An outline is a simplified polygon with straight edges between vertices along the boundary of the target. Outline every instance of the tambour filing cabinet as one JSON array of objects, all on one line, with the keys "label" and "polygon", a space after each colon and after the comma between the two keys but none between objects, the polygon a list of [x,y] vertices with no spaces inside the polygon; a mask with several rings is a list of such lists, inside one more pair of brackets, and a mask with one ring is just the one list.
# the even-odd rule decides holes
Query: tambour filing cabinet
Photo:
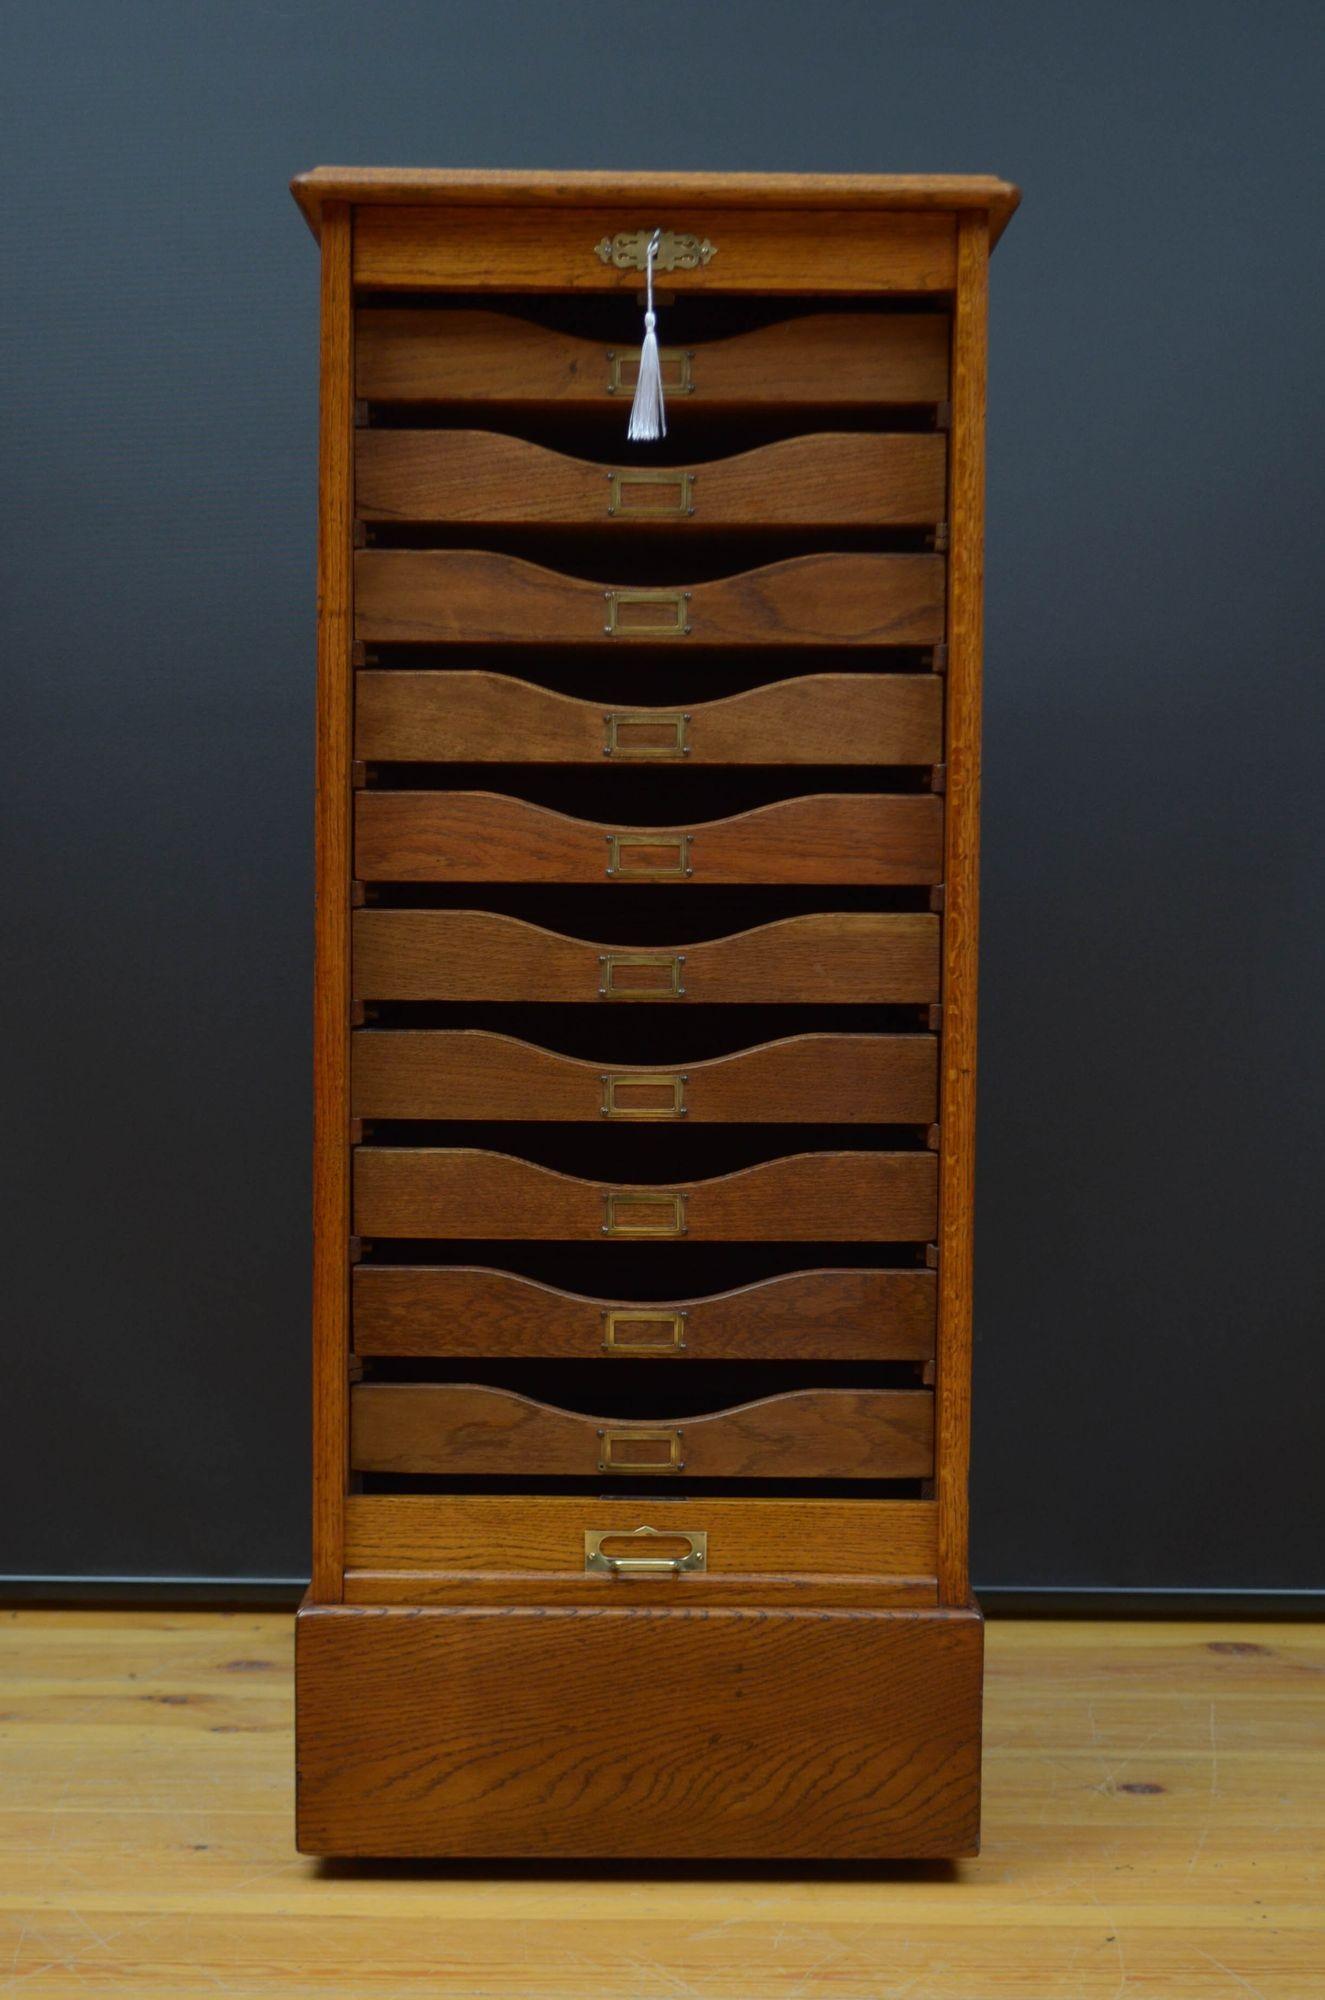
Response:
[{"label": "tambour filing cabinet", "polygon": [[[317,859],[313,1582],[297,1626],[299,1844],[346,1856],[883,1857],[969,1855],[978,1841],[982,1629],[967,1562],[985,305],[988,254],[1018,198],[997,179],[318,171],[294,183],[322,257]],[[629,442],[647,280],[655,284],[666,435]]]}]

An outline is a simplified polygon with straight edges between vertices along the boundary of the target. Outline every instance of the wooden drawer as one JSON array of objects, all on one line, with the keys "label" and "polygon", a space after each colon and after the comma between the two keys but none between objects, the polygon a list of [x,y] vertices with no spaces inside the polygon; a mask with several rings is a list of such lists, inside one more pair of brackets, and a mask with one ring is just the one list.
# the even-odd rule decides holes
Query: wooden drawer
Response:
[{"label": "wooden drawer", "polygon": [[564,936],[511,917],[481,911],[360,909],[352,922],[352,991],[358,1000],[542,1002],[692,1002],[698,1004],[922,1004],[937,1001],[939,992],[939,919],[931,914],[838,912],[786,918],[722,938],[667,947],[625,947]]},{"label": "wooden drawer", "polygon": [[[949,321],[944,314],[803,314],[763,328],[685,348],[662,346],[663,387],[673,410],[693,402],[714,410],[810,405],[855,409],[934,404],[949,398]],[[624,352],[498,312],[362,308],[356,316],[356,394],[365,400],[408,403],[562,404],[579,408],[634,394],[639,350]]]},{"label": "wooden drawer", "polygon": [[659,1301],[586,1297],[506,1272],[482,1268],[359,1264],[352,1273],[354,1348],[361,1355],[416,1357],[535,1355],[550,1358],[606,1357],[630,1360],[927,1360],[935,1353],[936,1275],[929,1269],[815,1269],[778,1276],[714,1295]]},{"label": "wooden drawer", "polygon": [[355,510],[366,521],[568,526],[661,527],[845,527],[932,526],[945,516],[946,441],[942,433],[824,433],[782,440],[722,459],[685,466],[606,465],[565,455],[517,437],[480,431],[365,429],[355,435]]},{"label": "wooden drawer", "polygon": [[632,1586],[619,1589],[611,1607],[492,1609],[304,1607],[297,1622],[299,1846],[303,1852],[364,1856],[786,1858],[948,1857],[976,1852],[979,1822],[981,1619],[975,1610],[820,1611],[644,1607]]},{"label": "wooden drawer", "polygon": [[[610,246],[617,233],[651,226],[657,210],[649,200],[641,212],[610,205],[569,211],[537,207],[484,208],[369,204],[356,209],[353,239],[353,274],[356,287],[382,291],[536,292],[623,293],[633,300],[641,275],[597,254],[597,244]],[[808,228],[804,213],[667,205],[667,226],[681,234],[711,238],[720,253],[711,262],[697,261],[683,272],[686,292],[781,294],[947,293],[956,281],[956,229],[952,215],[926,212],[863,215],[851,208],[817,210]]]},{"label": "wooden drawer", "polygon": [[619,827],[578,819],[521,799],[487,792],[366,790],[355,795],[355,869],[363,880],[450,882],[670,883],[731,884],[933,884],[942,875],[942,801],[932,794],[825,794],[781,800],[720,820],[679,827]]},{"label": "wooden drawer", "polygon": [[591,1120],[786,1123],[930,1123],[937,1113],[937,1042],[930,1034],[804,1034],[721,1057],[673,1066],[616,1066],[569,1057],[505,1035],[476,1030],[361,1030],[352,1037],[352,1106],[360,1118],[551,1121]]},{"label": "wooden drawer", "polygon": [[355,1232],[368,1238],[601,1240],[928,1241],[935,1237],[937,1218],[937,1160],[930,1151],[806,1153],[767,1161],[712,1179],[667,1186],[587,1181],[505,1154],[469,1148],[359,1147],[354,1158]]},{"label": "wooden drawer", "polygon": [[356,678],[356,752],[366,762],[503,762],[601,765],[605,759],[710,765],[817,764],[932,765],[942,758],[942,681],[936,674],[817,674],[776,681],[732,696],[668,710],[623,703],[616,707],[576,699],[513,677],[480,670],[418,671],[360,672]]},{"label": "wooden drawer", "polygon": [[800,1389],[711,1413],[645,1421],[569,1411],[501,1388],[461,1383],[361,1383],[352,1390],[351,1467],[357,1471],[408,1475],[471,1476],[623,1476],[751,1479],[886,1479],[928,1477],[933,1470],[933,1398],[929,1390]]},{"label": "wooden drawer", "polygon": [[668,642],[718,646],[933,645],[944,635],[944,557],[934,554],[815,554],[795,557],[737,574],[686,586],[618,587],[572,576],[515,557],[478,550],[367,549],[355,555],[355,634],[361,642],[625,645]]}]

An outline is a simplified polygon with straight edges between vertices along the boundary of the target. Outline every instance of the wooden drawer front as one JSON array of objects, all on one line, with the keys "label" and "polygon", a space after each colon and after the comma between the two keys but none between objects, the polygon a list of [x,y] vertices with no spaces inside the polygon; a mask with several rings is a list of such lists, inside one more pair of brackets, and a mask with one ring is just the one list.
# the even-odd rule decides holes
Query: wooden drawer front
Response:
[{"label": "wooden drawer front", "polygon": [[[584,1574],[585,1534],[603,1532],[629,1534],[643,1523],[674,1523],[683,1532],[698,1530],[707,1535],[707,1574],[933,1576],[937,1552],[935,1508],[933,1501],[715,1498],[648,1503],[635,1499],[549,1495],[419,1494],[415,1495],[349,1495],[346,1502],[346,1563],[357,1571],[394,1571],[403,1576],[488,1573],[583,1579],[598,1588],[608,1581],[599,1574]],[[688,1589],[699,1579],[693,1571],[681,1579]],[[413,1585],[401,1589],[402,1599],[414,1596]]]},{"label": "wooden drawer front", "polygon": [[[664,389],[672,412],[694,403],[717,409],[806,405],[856,409],[940,403],[949,397],[949,321],[943,314],[806,314],[763,328],[681,349],[664,343],[660,351]],[[472,401],[501,404],[603,405],[609,398],[631,398],[637,378],[638,348],[621,351],[494,311],[362,309],[356,315],[356,394],[366,400],[427,404]]]},{"label": "wooden drawer front", "polygon": [[627,1476],[707,1478],[927,1478],[933,1470],[933,1397],[928,1390],[807,1389],[784,1393],[718,1412],[645,1421],[571,1412],[500,1388],[456,1383],[362,1383],[352,1390],[351,1468],[359,1471],[411,1475],[470,1476]]},{"label": "wooden drawer front", "polygon": [[932,794],[827,794],[783,800],[724,819],[684,827],[616,827],[574,818],[520,799],[490,792],[366,791],[356,794],[356,871],[365,880],[448,882],[673,883],[743,884],[747,883],[932,884],[942,874],[942,801]]},{"label": "wooden drawer front", "polygon": [[820,1360],[926,1360],[934,1354],[937,1277],[928,1269],[823,1269],[791,1273],[715,1295],[667,1301],[617,1300],[577,1295],[502,1271],[480,1268],[359,1264],[352,1275],[355,1350],[362,1355],[417,1357],[535,1355],[550,1358]]},{"label": "wooden drawer front", "polygon": [[511,917],[486,912],[360,909],[352,917],[352,985],[355,998],[366,1001],[621,1002],[727,1004],[926,1004],[939,996],[939,918],[925,913],[835,913],[787,918],[711,941],[644,949],[566,937]]},{"label": "wooden drawer front", "polygon": [[632,299],[640,284],[639,270],[622,270],[596,252],[596,244],[658,223],[675,233],[711,239],[718,254],[684,271],[686,292],[751,292],[765,294],[947,293],[956,280],[956,224],[952,214],[851,209],[799,212],[707,209],[656,216],[612,207],[591,209],[425,207],[364,205],[355,210],[352,276],[357,287],[386,290],[623,292]]},{"label": "wooden drawer front", "polygon": [[804,1034],[713,1059],[667,1066],[614,1066],[568,1057],[508,1036],[476,1030],[361,1030],[352,1037],[352,1109],[358,1118],[551,1121],[929,1123],[937,1116],[937,1042],[928,1034]]},{"label": "wooden drawer front", "polygon": [[795,557],[743,573],[687,586],[617,587],[561,573],[508,555],[472,550],[368,549],[355,555],[355,627],[358,640],[372,642],[630,645],[668,642],[719,645],[930,645],[944,638],[944,557],[930,554],[820,554]]},{"label": "wooden drawer front", "polygon": [[361,1146],[354,1157],[355,1233],[372,1238],[619,1240],[928,1241],[936,1235],[937,1160],[930,1152],[812,1152],[764,1162],[720,1177],[670,1186],[601,1183],[566,1175],[509,1155],[469,1148],[401,1148]]},{"label": "wooden drawer front", "polygon": [[360,672],[356,679],[356,753],[365,762],[500,762],[578,764],[643,761],[701,765],[792,764],[932,765],[942,758],[942,681],[936,674],[818,674],[777,681],[725,698],[674,709],[645,708],[626,700],[615,706],[578,700],[516,678],[484,671],[460,670],[448,672]]},{"label": "wooden drawer front", "polygon": [[820,434],[783,440],[713,462],[681,467],[609,466],[564,455],[519,438],[479,431],[367,429],[356,432],[355,505],[357,515],[370,521],[579,526],[806,527],[930,526],[945,518],[946,440],[942,433]]}]

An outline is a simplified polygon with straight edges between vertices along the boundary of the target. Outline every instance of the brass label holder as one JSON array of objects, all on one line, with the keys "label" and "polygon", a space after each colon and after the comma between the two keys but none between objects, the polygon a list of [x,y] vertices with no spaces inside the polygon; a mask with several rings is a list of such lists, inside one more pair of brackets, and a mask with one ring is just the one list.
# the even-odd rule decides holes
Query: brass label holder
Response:
[{"label": "brass label holder", "polygon": [[[658,1530],[644,1524],[634,1530],[584,1530],[584,1573],[620,1578],[677,1576],[707,1571],[707,1532],[700,1530]],[[613,1556],[605,1553],[602,1545],[619,1541],[638,1543],[643,1550],[659,1542],[683,1542],[686,1546],[686,1553],[671,1557],[641,1554]]]},{"label": "brass label holder", "polygon": [[[695,358],[695,351],[664,347],[659,349],[659,362],[663,389],[668,398],[694,393],[693,365]],[[633,394],[638,382],[640,356],[637,350],[624,353],[607,349],[605,357],[608,366],[606,392],[610,395],[626,392]]]},{"label": "brass label holder", "polygon": [[[611,879],[658,880],[690,878],[693,872],[690,856],[693,836],[688,833],[663,832],[658,834],[611,833],[606,836],[608,859],[605,873]],[[645,859],[649,854],[658,857],[666,854],[675,849],[675,859]]]},{"label": "brass label holder", "polygon": [[687,1193],[683,1191],[608,1189],[603,1192],[604,1217],[600,1233],[615,1237],[643,1237],[674,1238],[687,1234]]},{"label": "brass label holder", "polygon": [[690,592],[681,590],[611,589],[602,592],[607,608],[603,631],[610,636],[649,637],[688,636],[692,629],[689,620]]},{"label": "brass label holder", "polygon": [[[647,1429],[641,1428],[599,1428],[596,1433],[599,1443],[598,1472],[646,1472],[660,1474],[676,1474],[685,1468],[682,1429]],[[655,1448],[652,1456],[628,1456],[651,1446]]]},{"label": "brass label holder", "polygon": [[649,245],[656,237],[657,245],[653,261],[656,271],[692,270],[708,264],[717,253],[717,247],[706,237],[701,238],[689,233],[647,228],[604,236],[592,247],[600,262],[622,271],[644,272],[647,268]]},{"label": "brass label holder", "polygon": [[[687,1117],[686,1092],[689,1078],[686,1074],[626,1072],[601,1074],[602,1093],[600,1115],[605,1118],[636,1120],[666,1119],[673,1120]],[[622,1100],[625,1092],[641,1089],[668,1093],[667,1101],[659,1105],[640,1104]]]},{"label": "brass label holder", "polygon": [[[688,1315],[685,1310],[669,1311],[641,1309],[606,1309],[599,1314],[603,1327],[603,1352],[615,1355],[657,1355],[686,1351],[685,1331]],[[638,1329],[638,1338],[627,1330]]]},{"label": "brass label holder", "polygon": [[[652,1002],[685,996],[684,973],[685,953],[610,952],[598,955],[599,973],[598,997],[612,1000]],[[618,974],[631,968],[662,972],[664,981],[654,986],[639,987],[618,984]]]},{"label": "brass label holder", "polygon": [[[691,755],[687,732],[693,716],[688,712],[645,711],[635,712],[614,712],[604,713],[605,738],[602,755],[636,760],[681,758]],[[642,729],[671,731],[672,740],[661,745],[634,743],[623,739],[623,731]]]},{"label": "brass label holder", "polygon": [[687,470],[635,470],[627,468],[608,470],[609,493],[607,511],[609,517],[658,517],[693,516],[696,510],[694,502],[695,473]]}]

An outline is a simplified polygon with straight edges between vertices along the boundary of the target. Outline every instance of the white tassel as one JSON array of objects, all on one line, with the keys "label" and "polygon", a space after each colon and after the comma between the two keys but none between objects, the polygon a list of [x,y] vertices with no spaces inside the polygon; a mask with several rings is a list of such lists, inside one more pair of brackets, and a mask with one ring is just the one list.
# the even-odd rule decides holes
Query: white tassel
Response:
[{"label": "white tassel", "polygon": [[638,375],[628,426],[628,438],[632,441],[655,441],[666,434],[665,408],[653,299],[653,265],[662,231],[656,230],[646,251],[646,298],[645,331],[640,357]]}]

